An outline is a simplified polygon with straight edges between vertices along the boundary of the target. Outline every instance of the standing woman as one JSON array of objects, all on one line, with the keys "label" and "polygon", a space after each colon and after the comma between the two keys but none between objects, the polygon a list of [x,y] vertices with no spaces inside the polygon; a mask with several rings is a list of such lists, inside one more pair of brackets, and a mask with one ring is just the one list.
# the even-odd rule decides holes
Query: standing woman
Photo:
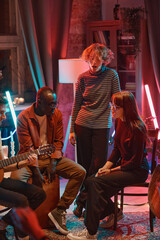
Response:
[{"label": "standing woman", "polygon": [[[102,227],[108,228],[113,226],[114,222],[114,204],[111,199],[121,188],[133,184],[143,182],[147,179],[149,167],[146,157],[146,145],[147,133],[145,125],[139,115],[136,103],[133,94],[127,91],[123,91],[113,95],[112,116],[116,118],[115,127],[115,137],[114,148],[109,158],[104,166],[98,170],[97,174],[86,179],[85,186],[88,194],[87,197],[85,220],[84,221],[86,227],[83,231],[75,233],[71,233],[66,236],[70,239],[77,240],[97,239],[97,232],[99,224],[99,221],[108,215],[109,216],[108,220]],[[119,221],[123,216],[119,210],[118,217]],[[120,163],[118,163],[120,159]]]},{"label": "standing woman", "polygon": [[[96,173],[100,167],[102,167],[106,163],[108,150],[108,144],[109,130],[112,125],[111,112],[111,108],[110,103],[112,95],[120,91],[119,77],[116,71],[105,66],[110,63],[113,58],[113,52],[104,45],[98,43],[94,43],[84,50],[81,57],[84,61],[88,62],[90,69],[79,76],[76,87],[76,91],[74,103],[72,113],[72,117],[70,133],[70,137],[69,137],[71,144],[77,143],[77,155],[78,163],[85,168],[87,173],[86,177]],[[86,192],[82,186],[79,194],[76,200],[76,206],[73,212],[77,217],[81,217],[82,211],[85,206],[87,196]]]}]

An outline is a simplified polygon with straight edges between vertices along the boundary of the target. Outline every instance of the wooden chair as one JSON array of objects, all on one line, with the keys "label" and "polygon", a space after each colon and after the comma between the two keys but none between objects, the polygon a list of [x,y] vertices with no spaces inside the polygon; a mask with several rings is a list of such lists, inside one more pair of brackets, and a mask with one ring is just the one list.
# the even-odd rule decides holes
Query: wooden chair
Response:
[{"label": "wooden chair", "polygon": [[[115,208],[114,217],[114,227],[113,225],[114,230],[115,230],[117,226],[117,222],[118,204],[118,195],[120,195],[120,208],[123,212],[123,200],[124,196],[148,196],[148,190],[147,193],[126,193],[124,192],[124,188],[122,188],[114,197]],[[156,161],[156,152],[158,139],[158,135],[159,129],[150,129],[152,130],[148,130],[148,134],[149,140],[150,138],[153,144],[152,145],[151,153],[152,151],[151,164],[151,176],[157,164]],[[153,213],[149,207],[149,212],[150,228],[151,232],[153,232],[153,228],[154,220],[155,217]],[[128,187],[143,187],[147,188],[149,187],[149,183],[147,180],[146,182],[137,184],[135,184],[127,186]]]},{"label": "wooden chair", "polygon": [[158,165],[157,165],[152,175],[151,180],[149,185],[148,194],[148,199],[149,205],[153,214],[159,219],[160,219],[160,188],[159,190],[160,186],[160,164]]}]

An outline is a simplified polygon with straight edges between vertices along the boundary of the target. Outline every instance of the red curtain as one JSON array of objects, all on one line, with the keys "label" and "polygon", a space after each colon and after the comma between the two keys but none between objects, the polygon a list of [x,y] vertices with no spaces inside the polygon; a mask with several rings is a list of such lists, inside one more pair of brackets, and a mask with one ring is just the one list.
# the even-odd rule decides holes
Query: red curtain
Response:
[{"label": "red curtain", "polygon": [[147,19],[148,30],[149,36],[149,41],[151,52],[152,61],[153,65],[154,73],[157,86],[160,95],[160,30],[159,25],[160,27],[160,1],[158,0],[150,1],[152,0],[145,0],[145,4]]},{"label": "red curtain", "polygon": [[26,50],[29,63],[32,75],[36,90],[43,86],[48,86],[55,90],[56,90],[58,81],[58,58],[65,58],[67,53],[68,36],[70,19],[72,6],[72,0],[26,0],[18,0],[19,11],[22,29]]}]

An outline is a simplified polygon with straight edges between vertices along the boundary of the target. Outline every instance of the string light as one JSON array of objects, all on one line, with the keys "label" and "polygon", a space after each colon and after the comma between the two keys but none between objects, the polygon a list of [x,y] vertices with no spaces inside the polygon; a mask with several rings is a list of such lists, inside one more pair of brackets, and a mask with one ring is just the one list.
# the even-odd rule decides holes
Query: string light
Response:
[{"label": "string light", "polygon": [[14,123],[16,129],[17,127],[17,121],[16,114],[15,113],[13,104],[11,98],[9,91],[6,91],[6,94],[8,101],[12,116]]}]

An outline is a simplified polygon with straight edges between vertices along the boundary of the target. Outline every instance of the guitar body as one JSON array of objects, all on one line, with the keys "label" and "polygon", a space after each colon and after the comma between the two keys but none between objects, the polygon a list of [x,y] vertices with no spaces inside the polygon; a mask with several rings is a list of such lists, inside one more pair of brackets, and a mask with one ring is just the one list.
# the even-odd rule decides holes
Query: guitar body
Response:
[{"label": "guitar body", "polygon": [[3,179],[4,175],[4,170],[2,169],[0,169],[0,183]]},{"label": "guitar body", "polygon": [[154,171],[152,175],[151,181],[149,185],[148,195],[148,199],[151,210],[156,217],[160,219],[160,194],[159,187],[157,185],[158,182],[160,187],[160,165],[157,165],[157,166]]}]

